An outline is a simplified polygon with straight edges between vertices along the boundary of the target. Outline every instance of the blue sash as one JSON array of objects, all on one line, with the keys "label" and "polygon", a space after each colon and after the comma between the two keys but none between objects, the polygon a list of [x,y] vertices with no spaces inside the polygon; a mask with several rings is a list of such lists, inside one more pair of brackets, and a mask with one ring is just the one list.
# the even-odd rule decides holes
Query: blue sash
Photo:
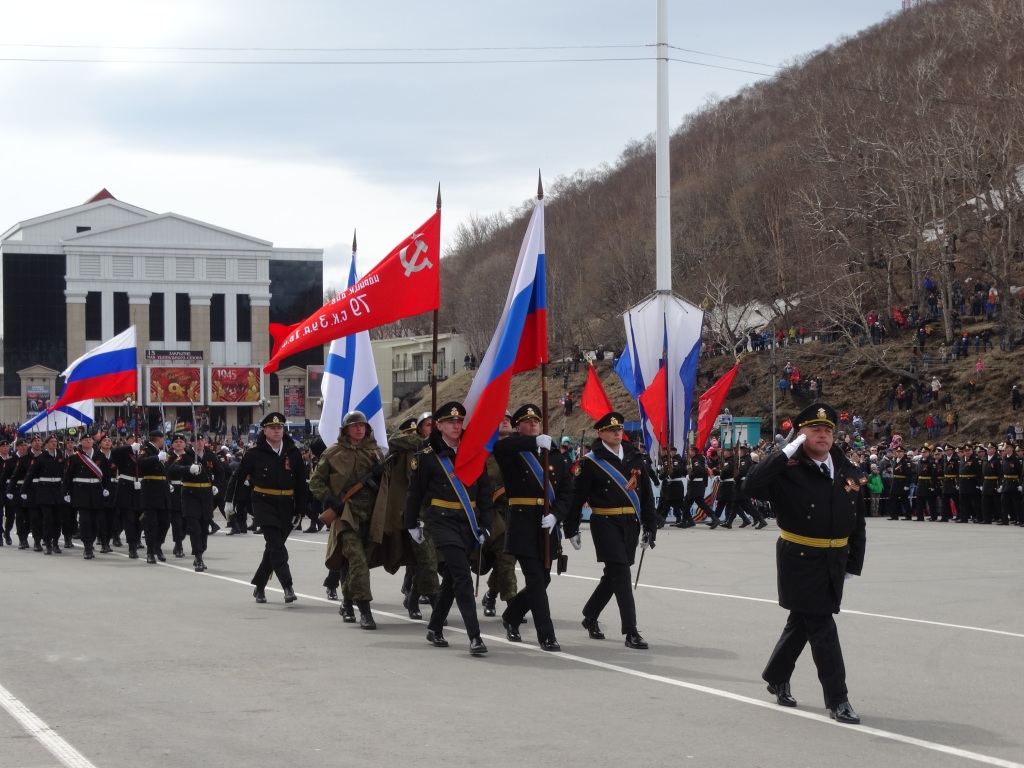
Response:
[{"label": "blue sash", "polygon": [[98,479],[103,480],[103,473],[102,469],[79,449],[78,454],[82,462],[96,475]]},{"label": "blue sash", "polygon": [[586,458],[592,461],[606,473],[610,477],[629,499],[634,509],[638,521],[642,525],[640,513],[640,501],[636,491],[627,489],[627,481],[622,474],[606,461],[598,457],[592,452],[587,454]]},{"label": "blue sash", "polygon": [[468,491],[463,483],[454,474],[454,468],[449,458],[437,454],[438,461],[445,472],[466,514],[471,529],[475,537],[479,539],[480,532]]},{"label": "blue sash", "polygon": [[[521,455],[540,486],[544,484],[544,472],[538,460],[532,451],[522,451]],[[550,505],[554,506],[555,500],[555,495],[553,487],[549,479],[547,486],[547,494]]]}]

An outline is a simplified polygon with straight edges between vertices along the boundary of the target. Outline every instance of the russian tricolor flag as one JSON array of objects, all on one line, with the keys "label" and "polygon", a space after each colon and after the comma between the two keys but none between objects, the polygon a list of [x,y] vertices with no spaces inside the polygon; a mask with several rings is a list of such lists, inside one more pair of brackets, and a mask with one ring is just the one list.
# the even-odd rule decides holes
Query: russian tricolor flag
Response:
[{"label": "russian tricolor flag", "polygon": [[78,358],[62,374],[66,382],[60,398],[47,410],[51,412],[61,406],[99,398],[129,394],[137,391],[137,358],[135,325]]},{"label": "russian tricolor flag", "polygon": [[538,199],[527,229],[501,319],[464,403],[468,416],[454,467],[456,476],[466,484],[472,483],[482,474],[486,460],[497,437],[497,431],[508,405],[511,377],[515,374],[531,370],[548,361],[544,240],[544,199]]}]

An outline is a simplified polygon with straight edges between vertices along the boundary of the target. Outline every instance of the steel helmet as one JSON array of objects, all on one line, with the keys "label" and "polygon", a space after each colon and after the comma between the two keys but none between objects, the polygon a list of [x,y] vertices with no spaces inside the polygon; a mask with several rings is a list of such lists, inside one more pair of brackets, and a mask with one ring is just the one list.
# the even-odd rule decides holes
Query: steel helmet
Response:
[{"label": "steel helmet", "polygon": [[362,412],[356,410],[350,412],[345,415],[342,424],[342,428],[344,428],[354,424],[363,424],[368,426],[368,422],[365,416]]}]

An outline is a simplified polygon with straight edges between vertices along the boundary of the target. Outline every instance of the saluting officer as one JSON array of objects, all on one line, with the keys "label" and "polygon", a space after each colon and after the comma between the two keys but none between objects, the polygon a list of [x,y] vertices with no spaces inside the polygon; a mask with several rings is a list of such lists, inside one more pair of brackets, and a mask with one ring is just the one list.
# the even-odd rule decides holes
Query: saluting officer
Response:
[{"label": "saluting officer", "polygon": [[[255,446],[246,452],[236,473],[237,483],[248,487],[251,494],[251,508],[254,519],[264,536],[265,546],[261,562],[251,581],[254,586],[253,595],[257,603],[266,603],[265,588],[272,574],[276,574],[283,590],[285,603],[296,601],[285,543],[292,529],[292,521],[296,513],[305,509],[308,490],[301,451],[290,436],[285,433],[286,416],[278,412],[270,412],[261,422],[262,429]],[[225,510],[229,512],[233,510],[233,501],[225,504]]]},{"label": "saluting officer", "polygon": [[[528,611],[533,614],[541,650],[560,651],[555,635],[546,590],[549,583],[552,556],[557,556],[559,548],[558,527],[568,514],[571,497],[571,474],[567,458],[558,452],[551,452],[552,441],[550,436],[541,434],[541,409],[533,404],[525,404],[512,414],[512,422],[517,433],[494,443],[494,456],[500,468],[508,501],[504,547],[505,552],[515,557],[524,576],[525,586],[509,601],[502,618],[508,639],[513,642],[521,642],[519,627]],[[543,452],[547,452],[548,484],[544,484]],[[548,513],[544,514],[545,494],[548,498]]]},{"label": "saluting officer", "polygon": [[625,647],[635,649],[648,649],[648,642],[638,633],[630,570],[643,528],[643,545],[654,547],[657,531],[657,518],[653,502],[651,486],[644,475],[645,464],[639,451],[623,441],[624,416],[612,410],[594,424],[599,436],[591,445],[591,451],[576,466],[570,515],[565,525],[565,536],[571,539],[578,533],[584,502],[591,506],[590,530],[598,562],[604,563],[603,575],[583,609],[583,624],[592,639],[605,639],[599,625],[600,614],[614,595],[619,609],[621,633],[625,636]]},{"label": "saluting officer", "polygon": [[790,611],[786,625],[761,676],[780,706],[797,706],[789,688],[796,660],[809,642],[830,717],[840,722],[856,724],[861,721],[848,700],[845,666],[833,614],[839,613],[846,577],[861,574],[865,549],[865,520],[857,468],[848,460],[842,450],[833,445],[836,411],[831,406],[816,402],[802,411],[794,422],[797,436],[782,449],[773,452],[752,468],[744,483],[745,493],[772,503],[780,531],[776,552],[780,606]]},{"label": "saluting officer", "polygon": [[469,556],[470,552],[487,541],[493,517],[492,486],[485,469],[471,484],[465,484],[454,475],[454,461],[461,441],[466,411],[461,403],[451,401],[441,406],[434,414],[434,427],[428,439],[428,446],[418,454],[411,475],[405,510],[405,524],[416,545],[424,541],[419,521],[421,507],[427,503],[426,523],[437,549],[445,559],[445,566],[439,593],[433,607],[426,637],[434,647],[448,647],[442,630],[453,601],[457,603],[470,639],[470,654],[475,655],[487,654],[487,649],[480,635]]}]

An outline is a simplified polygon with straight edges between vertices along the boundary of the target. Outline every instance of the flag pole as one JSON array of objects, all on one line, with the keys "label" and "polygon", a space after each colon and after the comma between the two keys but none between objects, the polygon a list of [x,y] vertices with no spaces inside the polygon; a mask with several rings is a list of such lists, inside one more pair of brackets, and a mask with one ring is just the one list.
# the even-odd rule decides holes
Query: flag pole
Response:
[{"label": "flag pole", "polygon": [[[542,434],[549,434],[548,409],[548,357],[545,343],[545,353],[541,360],[541,378],[542,400],[541,406],[542,416]],[[550,470],[550,464],[549,449],[542,449],[543,479],[541,493],[543,500],[543,516],[550,514],[550,499],[548,493]],[[542,528],[544,540],[543,553],[543,560],[545,569],[549,569],[551,565],[551,534],[549,530]],[[537,200],[542,201],[544,195],[540,170],[538,170],[538,177]]]},{"label": "flag pole", "polygon": [[[431,413],[436,412],[437,406],[438,357],[438,338],[439,316],[439,309],[433,310],[432,337],[432,356],[431,379]],[[440,212],[442,205],[440,182],[438,186],[436,202],[436,210]]]}]

